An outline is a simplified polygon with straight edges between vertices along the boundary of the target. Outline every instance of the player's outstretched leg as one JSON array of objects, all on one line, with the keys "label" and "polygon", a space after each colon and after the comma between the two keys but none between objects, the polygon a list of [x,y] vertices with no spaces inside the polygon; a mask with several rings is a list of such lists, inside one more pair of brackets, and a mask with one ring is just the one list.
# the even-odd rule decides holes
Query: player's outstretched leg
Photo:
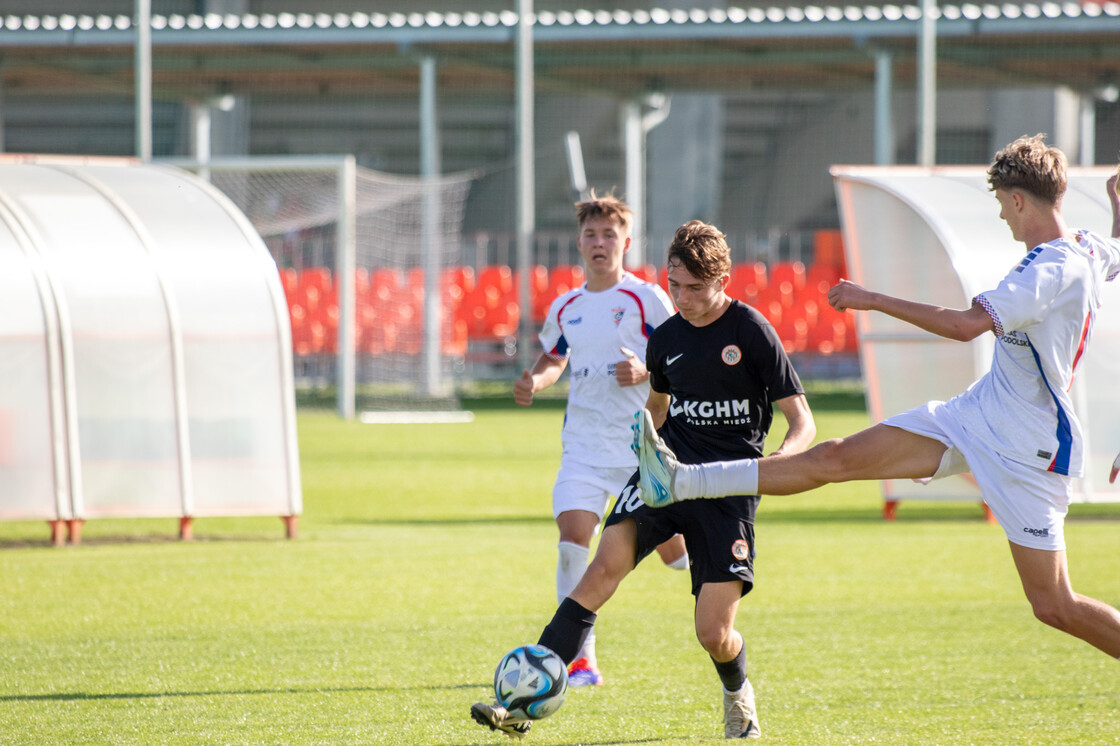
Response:
[{"label": "player's outstretched leg", "polygon": [[479,702],[472,705],[470,709],[471,716],[474,721],[493,730],[500,731],[513,738],[521,739],[530,731],[531,721],[512,718],[505,708],[496,703],[488,704]]},{"label": "player's outstretched leg", "polygon": [[641,495],[643,502],[652,507],[663,507],[678,501],[673,492],[673,479],[679,463],[673,453],[658,435],[651,415],[648,409],[643,409],[635,414],[636,422],[634,428],[635,435],[634,444],[639,460],[639,468]]},{"label": "player's outstretched leg", "polygon": [[744,679],[743,687],[737,692],[724,693],[724,711],[725,739],[752,738],[761,738],[761,733],[756,710],[754,690],[749,680]]}]

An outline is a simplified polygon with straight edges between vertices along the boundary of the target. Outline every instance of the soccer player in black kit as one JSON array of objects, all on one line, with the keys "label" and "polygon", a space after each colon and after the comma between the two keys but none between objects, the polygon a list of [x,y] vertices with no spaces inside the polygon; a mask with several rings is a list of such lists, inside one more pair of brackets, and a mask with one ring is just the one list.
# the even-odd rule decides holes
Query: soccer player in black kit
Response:
[{"label": "soccer player in black kit", "polygon": [[[669,290],[679,312],[653,331],[646,351],[651,387],[647,404],[660,433],[682,463],[698,463],[760,456],[772,418],[772,406],[778,405],[789,425],[777,455],[803,451],[815,437],[815,425],[799,380],[772,325],[757,311],[725,294],[731,268],[730,253],[723,234],[713,226],[693,220],[678,228],[667,257]],[[637,472],[622,491],[609,515],[593,561],[572,593],[563,600],[538,641],[570,664],[594,623],[597,612],[615,592],[622,579],[659,544],[678,532],[684,536],[689,555],[697,639],[712,659],[723,687],[725,738],[759,737],[760,733],[753,689],[747,677],[745,642],[733,626],[740,599],[753,588],[754,521],[759,495],[735,495],[712,500],[683,501],[663,508],[651,508],[642,503]],[[513,719],[497,704],[475,703],[470,712],[478,723],[519,737],[528,731],[530,723]]]}]

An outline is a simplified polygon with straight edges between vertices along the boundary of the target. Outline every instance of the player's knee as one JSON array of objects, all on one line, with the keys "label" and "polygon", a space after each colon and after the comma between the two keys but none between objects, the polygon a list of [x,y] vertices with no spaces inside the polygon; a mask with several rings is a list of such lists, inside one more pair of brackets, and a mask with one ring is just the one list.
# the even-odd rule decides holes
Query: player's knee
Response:
[{"label": "player's knee", "polygon": [[701,646],[711,655],[718,658],[726,659],[729,654],[733,654],[737,651],[727,651],[732,637],[729,633],[729,629],[723,625],[718,623],[704,624],[698,623],[696,629],[697,638]]},{"label": "player's knee", "polygon": [[621,581],[628,571],[616,563],[608,562],[603,558],[597,556],[585,569],[580,585],[600,591],[611,592]]},{"label": "player's knee", "polygon": [[1070,604],[1048,597],[1029,598],[1035,618],[1047,625],[1063,631],[1069,629],[1075,610]]}]

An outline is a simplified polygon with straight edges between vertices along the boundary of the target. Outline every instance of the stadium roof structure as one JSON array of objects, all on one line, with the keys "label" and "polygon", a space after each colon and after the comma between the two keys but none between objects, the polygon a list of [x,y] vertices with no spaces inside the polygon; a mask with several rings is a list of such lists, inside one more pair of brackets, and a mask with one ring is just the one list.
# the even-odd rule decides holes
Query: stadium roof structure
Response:
[{"label": "stadium roof structure", "polygon": [[[623,97],[653,90],[735,91],[766,90],[857,90],[872,86],[875,53],[893,53],[896,78],[902,86],[916,75],[915,52],[923,21],[920,5],[886,4],[672,10],[596,10],[536,13],[534,20],[535,75],[539,92],[596,92]],[[513,89],[516,12],[319,13],[159,15],[152,16],[153,90],[158,98],[186,98],[208,89],[244,94],[414,95],[418,88],[416,61],[430,55],[440,62],[440,84],[445,93],[507,93]],[[945,87],[1012,86],[1066,86],[1084,92],[1120,85],[1120,2],[944,4],[936,10],[938,84]],[[4,91],[44,94],[132,93],[134,20],[124,15],[0,16],[0,46]]]}]

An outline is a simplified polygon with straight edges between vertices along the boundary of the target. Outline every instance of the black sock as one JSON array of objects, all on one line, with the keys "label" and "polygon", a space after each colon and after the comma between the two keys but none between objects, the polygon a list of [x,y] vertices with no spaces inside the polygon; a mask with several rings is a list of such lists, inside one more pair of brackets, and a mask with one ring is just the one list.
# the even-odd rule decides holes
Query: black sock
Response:
[{"label": "black sock", "polygon": [[745,641],[735,659],[725,662],[718,662],[712,659],[725,690],[729,692],[738,692],[746,680]]},{"label": "black sock", "polygon": [[597,614],[588,610],[570,598],[565,598],[560,604],[552,619],[543,631],[538,642],[558,654],[566,664],[570,664],[575,658],[581,648],[594,624]]}]

